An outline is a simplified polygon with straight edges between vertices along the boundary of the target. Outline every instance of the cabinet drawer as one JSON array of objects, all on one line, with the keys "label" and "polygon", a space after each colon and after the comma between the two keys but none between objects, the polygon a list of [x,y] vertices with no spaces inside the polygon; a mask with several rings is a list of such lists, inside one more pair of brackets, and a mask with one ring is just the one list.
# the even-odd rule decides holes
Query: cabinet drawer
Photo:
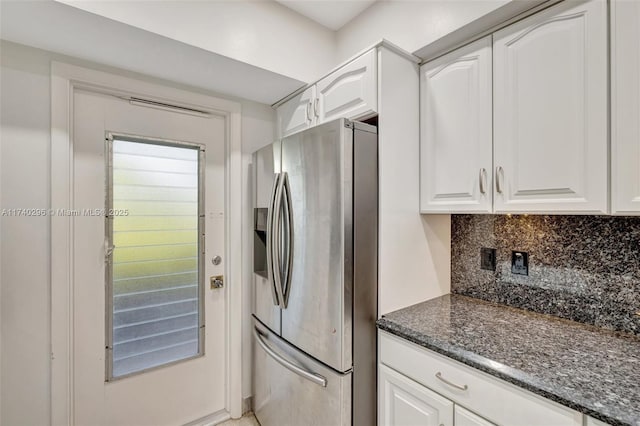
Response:
[{"label": "cabinet drawer", "polygon": [[469,409],[496,424],[512,426],[582,426],[582,414],[498,379],[492,377],[480,371],[384,332],[380,332],[379,347],[379,356],[380,362],[401,373],[455,402]]}]

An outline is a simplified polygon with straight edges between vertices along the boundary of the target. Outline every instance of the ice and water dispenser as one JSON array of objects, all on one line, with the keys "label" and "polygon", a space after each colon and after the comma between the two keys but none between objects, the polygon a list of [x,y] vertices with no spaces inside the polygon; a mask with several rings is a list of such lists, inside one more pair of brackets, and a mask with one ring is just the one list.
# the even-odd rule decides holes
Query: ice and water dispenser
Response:
[{"label": "ice and water dispenser", "polygon": [[266,246],[267,237],[266,232],[267,224],[268,208],[254,208],[254,255],[253,253],[254,261],[254,273],[268,279],[267,271]]}]

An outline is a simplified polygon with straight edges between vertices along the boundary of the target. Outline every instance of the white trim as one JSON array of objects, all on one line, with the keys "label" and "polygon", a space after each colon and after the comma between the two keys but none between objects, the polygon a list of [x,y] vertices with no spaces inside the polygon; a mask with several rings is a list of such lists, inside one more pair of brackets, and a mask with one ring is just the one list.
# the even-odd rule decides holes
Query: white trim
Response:
[{"label": "white trim", "polygon": [[[206,111],[224,117],[227,131],[225,138],[225,203],[226,229],[225,242],[226,260],[225,268],[227,319],[227,360],[226,409],[232,417],[240,417],[242,413],[241,370],[241,321],[242,295],[241,242],[242,238],[241,209],[241,107],[239,103],[190,92],[57,62],[52,62],[51,69],[51,192],[50,209],[73,209],[73,142],[72,127],[74,90],[81,89],[121,96],[134,96]],[[73,245],[73,229],[71,218],[51,216],[51,425],[73,425],[73,334]]]},{"label": "white trim", "polygon": [[230,414],[226,410],[222,410],[211,414],[195,420],[184,425],[185,426],[213,426],[225,422],[231,418]]}]

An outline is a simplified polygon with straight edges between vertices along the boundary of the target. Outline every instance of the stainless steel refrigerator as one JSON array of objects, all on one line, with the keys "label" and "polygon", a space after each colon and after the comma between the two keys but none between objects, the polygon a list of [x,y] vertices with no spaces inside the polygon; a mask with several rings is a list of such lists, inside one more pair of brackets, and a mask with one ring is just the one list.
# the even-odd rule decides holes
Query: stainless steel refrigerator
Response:
[{"label": "stainless steel refrigerator", "polygon": [[344,119],[338,119],[287,137],[254,153],[253,157],[254,183],[254,215],[253,386],[253,409],[262,426],[305,426],[374,425],[376,421],[376,338],[375,321],[377,317],[377,160],[377,127]]}]

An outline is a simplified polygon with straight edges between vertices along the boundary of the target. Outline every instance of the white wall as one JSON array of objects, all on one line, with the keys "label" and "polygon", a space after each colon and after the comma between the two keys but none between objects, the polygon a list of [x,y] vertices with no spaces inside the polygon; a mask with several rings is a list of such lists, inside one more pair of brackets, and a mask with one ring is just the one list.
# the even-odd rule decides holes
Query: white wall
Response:
[{"label": "white wall", "polygon": [[419,66],[386,49],[380,51],[379,70],[379,206],[378,315],[382,315],[450,292],[450,215],[419,215],[419,169]]},{"label": "white wall", "polygon": [[[1,380],[2,414],[0,421],[3,425],[43,425],[49,423],[49,352],[50,346],[49,311],[49,226],[47,218],[4,217],[0,217],[1,239],[1,329],[2,351],[0,373]],[[1,66],[0,85],[1,95],[0,135],[1,165],[1,208],[43,208],[49,204],[49,75],[48,64],[40,58],[2,43],[1,48]]]},{"label": "white wall", "polygon": [[335,32],[271,0],[253,0],[247,1],[229,0],[207,1],[156,0],[142,1],[95,1],[57,0],[66,4],[210,51],[299,80],[309,82],[318,78],[335,65]]},{"label": "white wall", "polygon": [[336,55],[337,62],[344,61],[361,50],[384,38],[408,51],[413,52],[431,43],[441,37],[486,14],[509,2],[509,0],[418,0],[414,1],[380,0],[351,21],[337,32],[336,44],[337,48]]},{"label": "white wall", "polygon": [[[50,240],[49,218],[0,217],[0,252],[3,256],[0,260],[0,381],[1,410],[0,425],[45,425],[49,423],[50,375],[50,278],[49,274]],[[1,107],[0,120],[0,208],[49,208],[50,141],[50,61],[55,60],[138,78],[142,77],[16,44],[2,41],[0,45],[0,77]],[[275,113],[269,106],[252,102],[233,99],[242,103],[242,134],[243,152],[251,152],[255,146],[272,141],[275,133]],[[188,90],[186,86],[173,84],[154,79],[144,80]],[[248,161],[246,155],[243,159],[243,181],[247,182]],[[252,392],[244,379],[243,395],[247,396]],[[250,276],[244,276],[243,285],[248,285]],[[244,238],[250,237],[251,233],[245,232]],[[242,246],[246,246],[250,243],[245,239]],[[244,223],[245,231],[251,226]]]},{"label": "white wall", "polygon": [[134,72],[200,88],[206,91],[272,104],[303,85],[303,81],[270,71],[160,35],[51,0],[1,0],[0,5],[0,37],[5,40]]},{"label": "white wall", "polygon": [[253,207],[252,156],[253,152],[274,141],[276,136],[274,110],[266,111],[261,107],[244,104],[243,109],[242,180],[242,186],[245,190],[243,196],[243,253],[242,262],[244,286],[242,303],[243,312],[242,337],[243,349],[242,358],[243,374],[242,393],[244,399],[252,395],[251,367],[252,323],[249,318],[252,310],[253,258],[253,238],[254,226]]}]

